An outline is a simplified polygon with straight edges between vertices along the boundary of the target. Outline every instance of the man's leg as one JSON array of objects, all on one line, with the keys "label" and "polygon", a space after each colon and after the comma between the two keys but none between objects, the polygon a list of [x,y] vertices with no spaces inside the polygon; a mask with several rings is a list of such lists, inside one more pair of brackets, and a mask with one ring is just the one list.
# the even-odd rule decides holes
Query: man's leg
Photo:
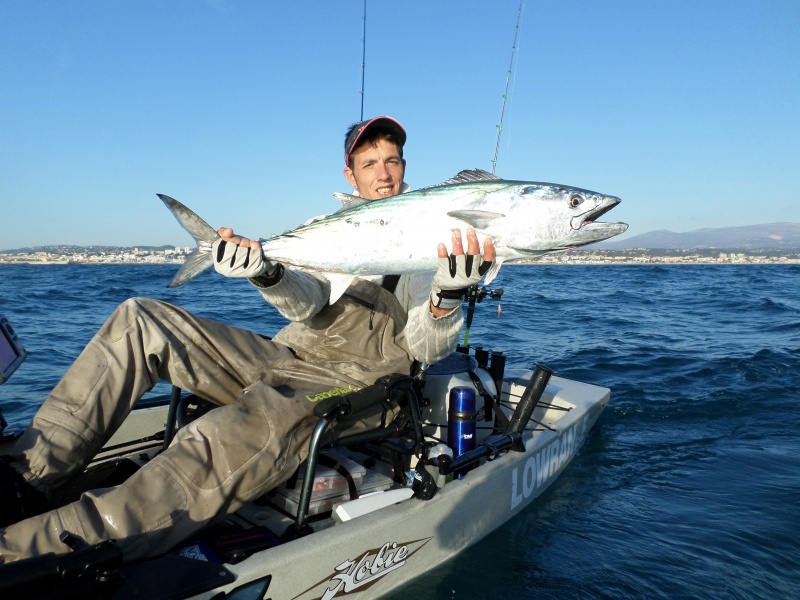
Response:
[{"label": "man's leg", "polygon": [[[314,403],[308,400],[305,391],[296,391],[288,386],[316,394],[327,389],[360,386],[330,370],[295,359],[288,350],[276,343],[278,355],[263,378],[247,387],[236,402],[215,409],[181,429],[168,449],[154,458],[120,486],[86,493],[76,502],[0,530],[0,560],[11,561],[48,552],[63,553],[67,550],[58,538],[62,532],[69,531],[91,544],[116,538],[128,562],[167,551],[219,516],[232,512],[288,479],[307,457],[311,434],[318,419],[313,416]],[[359,418],[338,424],[339,435],[360,432],[392,418],[377,407],[359,414]]]},{"label": "man's leg", "polygon": [[236,400],[246,386],[258,379],[275,354],[287,351],[253,333],[210,320],[198,318],[177,307],[155,300],[135,298],[121,304],[94,337],[57,385],[14,448],[12,464],[36,489],[48,493],[72,474],[79,473],[117,429],[140,397],[161,378],[218,404],[227,404]]},{"label": "man's leg", "polygon": [[143,558],[166,550],[182,541],[219,515],[231,512],[287,479],[306,457],[310,436],[316,421],[312,414],[313,404],[302,395],[293,397],[289,389],[285,395],[262,382],[256,382],[234,403],[213,410],[180,430],[171,446],[144,466],[121,486],[84,493],[78,501],[61,508],[33,517],[0,531],[0,557],[7,562],[48,552],[64,553],[68,550],[59,539],[61,532],[68,531],[92,544],[108,539],[117,539],[127,561]]}]

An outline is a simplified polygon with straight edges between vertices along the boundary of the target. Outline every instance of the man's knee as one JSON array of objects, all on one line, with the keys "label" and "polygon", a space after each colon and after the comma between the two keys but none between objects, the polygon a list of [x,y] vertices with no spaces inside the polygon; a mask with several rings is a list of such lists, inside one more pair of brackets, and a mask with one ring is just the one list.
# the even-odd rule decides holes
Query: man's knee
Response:
[{"label": "man's knee", "polygon": [[214,489],[223,487],[230,478],[239,479],[245,476],[243,470],[254,467],[252,461],[274,464],[280,452],[280,435],[276,436],[276,427],[271,417],[260,402],[248,402],[243,398],[232,404],[216,408],[187,425],[179,431],[176,440],[162,456],[180,475],[198,489]]},{"label": "man's knee", "polygon": [[126,300],[117,307],[97,334],[113,341],[118,340],[133,326],[141,330],[147,322],[155,322],[159,320],[159,315],[163,314],[170,305],[161,301],[139,297],[134,297]]},{"label": "man's knee", "polygon": [[170,305],[162,301],[143,297],[132,297],[122,302],[115,311],[115,314],[136,316],[157,314],[163,312],[164,308],[168,307],[172,308]]}]

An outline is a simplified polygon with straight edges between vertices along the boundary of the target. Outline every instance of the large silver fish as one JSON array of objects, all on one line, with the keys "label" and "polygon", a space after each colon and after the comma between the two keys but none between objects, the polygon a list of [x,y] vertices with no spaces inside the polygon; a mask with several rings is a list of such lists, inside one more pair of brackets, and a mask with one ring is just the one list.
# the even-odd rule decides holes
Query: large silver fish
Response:
[{"label": "large silver fish", "polygon": [[[356,276],[436,271],[437,265],[437,243],[450,243],[452,229],[474,226],[481,244],[489,236],[496,247],[496,263],[484,278],[487,284],[494,278],[502,265],[529,263],[542,254],[560,251],[613,237],[628,229],[625,223],[602,223],[595,220],[620,202],[619,198],[581,189],[556,184],[503,180],[483,170],[464,171],[444,183],[372,202],[346,194],[334,194],[345,206],[337,212],[261,241],[265,256],[272,261],[313,271],[322,271],[331,283],[331,302],[336,300]],[[188,208],[170,197],[158,194],[180,223],[198,241],[198,245],[168,286],[175,287],[184,284],[212,265],[211,244],[219,237],[215,230]]]}]

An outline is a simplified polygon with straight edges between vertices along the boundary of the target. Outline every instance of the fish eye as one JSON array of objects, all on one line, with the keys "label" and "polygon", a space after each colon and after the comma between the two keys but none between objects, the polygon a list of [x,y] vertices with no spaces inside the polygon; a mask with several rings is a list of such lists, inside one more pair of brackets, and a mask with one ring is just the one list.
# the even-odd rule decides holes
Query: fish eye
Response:
[{"label": "fish eye", "polygon": [[575,194],[574,194],[570,196],[569,203],[570,207],[574,208],[579,206],[579,205],[583,203],[584,199],[581,195]]}]

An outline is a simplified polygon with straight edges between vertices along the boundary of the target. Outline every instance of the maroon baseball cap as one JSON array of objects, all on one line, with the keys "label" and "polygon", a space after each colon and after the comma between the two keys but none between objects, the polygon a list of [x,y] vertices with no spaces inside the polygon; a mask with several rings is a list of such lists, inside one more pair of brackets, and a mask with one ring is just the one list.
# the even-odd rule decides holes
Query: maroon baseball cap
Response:
[{"label": "maroon baseball cap", "polygon": [[354,125],[350,130],[346,138],[344,147],[345,151],[344,157],[346,165],[349,166],[349,159],[353,150],[357,145],[362,136],[370,130],[377,128],[384,129],[391,133],[396,139],[401,149],[406,142],[407,136],[405,131],[401,124],[393,118],[386,116],[380,116]]}]

